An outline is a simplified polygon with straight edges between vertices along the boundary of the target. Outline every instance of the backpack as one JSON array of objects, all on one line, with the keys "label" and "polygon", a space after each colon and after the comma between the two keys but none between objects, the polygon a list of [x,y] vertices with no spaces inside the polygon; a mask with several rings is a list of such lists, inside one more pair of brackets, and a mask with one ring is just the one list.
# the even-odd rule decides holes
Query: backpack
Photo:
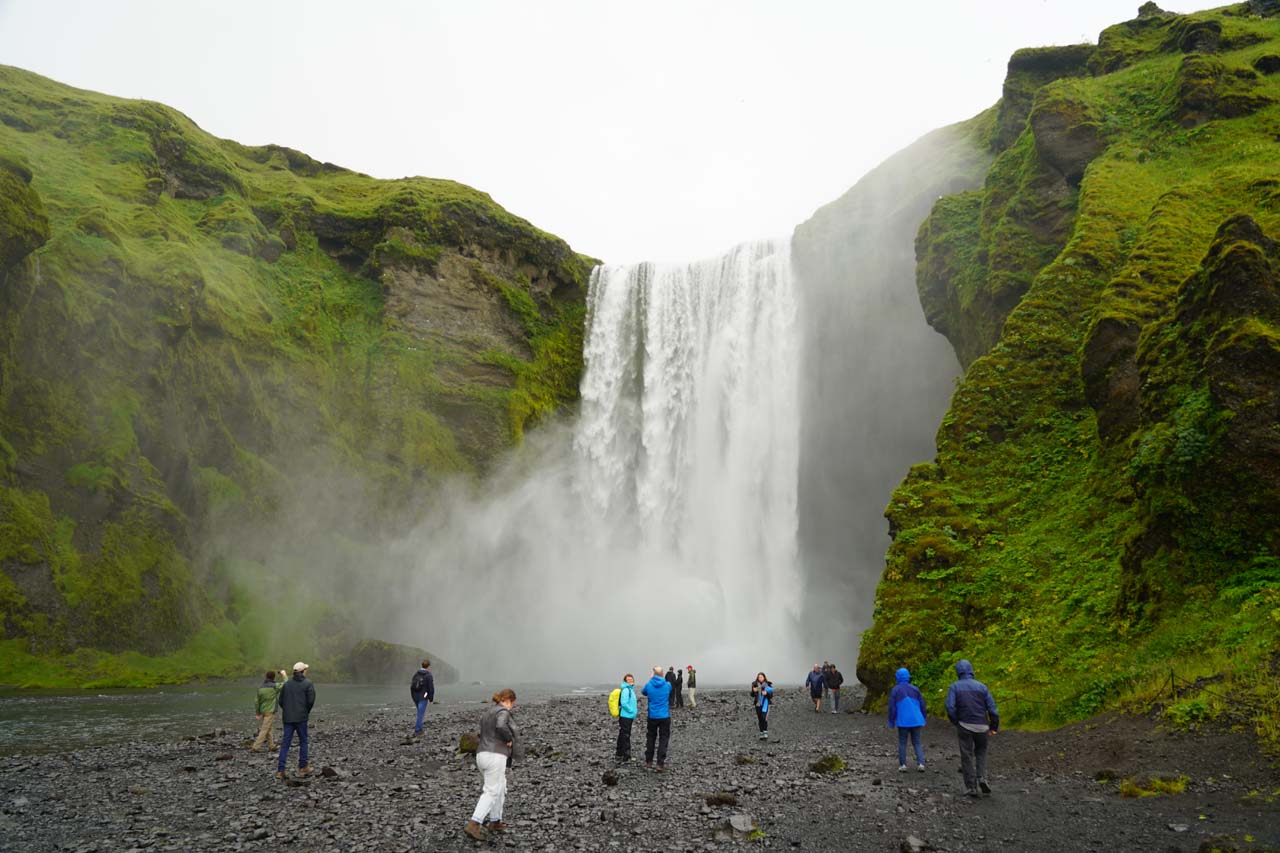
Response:
[{"label": "backpack", "polygon": [[621,688],[616,688],[608,695],[608,708],[611,716],[615,718],[619,717],[620,713],[620,700]]},{"label": "backpack", "polygon": [[425,690],[426,680],[425,675],[422,671],[418,671],[414,675],[410,685],[411,691],[411,698],[416,700]]}]

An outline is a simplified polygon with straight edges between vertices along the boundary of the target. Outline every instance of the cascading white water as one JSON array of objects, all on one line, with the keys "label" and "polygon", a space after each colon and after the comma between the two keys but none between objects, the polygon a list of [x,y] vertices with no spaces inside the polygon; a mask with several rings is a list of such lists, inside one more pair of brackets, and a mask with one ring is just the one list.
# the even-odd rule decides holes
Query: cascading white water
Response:
[{"label": "cascading white water", "polygon": [[403,545],[419,568],[410,598],[427,602],[433,629],[403,631],[462,667],[471,678],[616,678],[624,670],[643,677],[649,665],[696,664],[705,683],[748,682],[758,670],[801,673],[808,663],[799,655],[798,609],[801,596],[796,537],[799,451],[798,334],[788,241],[745,243],[722,257],[685,265],[600,266],[591,275],[581,412],[570,433],[534,436],[522,459],[493,477],[502,490],[479,496],[456,495]]}]

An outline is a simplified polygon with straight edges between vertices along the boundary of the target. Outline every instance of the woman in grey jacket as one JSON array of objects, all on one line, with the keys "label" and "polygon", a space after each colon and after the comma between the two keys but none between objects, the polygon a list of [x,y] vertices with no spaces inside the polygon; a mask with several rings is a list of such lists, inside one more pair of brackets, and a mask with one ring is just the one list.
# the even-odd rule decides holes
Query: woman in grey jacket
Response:
[{"label": "woman in grey jacket", "polygon": [[483,790],[471,818],[464,828],[464,833],[477,840],[485,840],[486,836],[481,824],[488,817],[488,830],[500,832],[507,828],[502,818],[507,785],[506,771],[518,731],[511,714],[516,698],[515,692],[507,688],[492,695],[493,704],[482,717],[476,756],[476,764],[484,779]]}]

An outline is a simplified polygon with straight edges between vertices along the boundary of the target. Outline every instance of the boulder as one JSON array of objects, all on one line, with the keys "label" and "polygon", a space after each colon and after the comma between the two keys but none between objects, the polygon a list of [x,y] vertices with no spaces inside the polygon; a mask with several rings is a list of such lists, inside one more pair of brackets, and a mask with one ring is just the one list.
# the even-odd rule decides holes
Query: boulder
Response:
[{"label": "boulder", "polygon": [[458,682],[458,674],[456,669],[436,656],[420,648],[370,639],[365,639],[356,644],[339,662],[339,669],[347,679],[360,683],[373,683],[384,684],[403,683],[407,685],[423,659],[431,660],[431,670],[437,684]]}]

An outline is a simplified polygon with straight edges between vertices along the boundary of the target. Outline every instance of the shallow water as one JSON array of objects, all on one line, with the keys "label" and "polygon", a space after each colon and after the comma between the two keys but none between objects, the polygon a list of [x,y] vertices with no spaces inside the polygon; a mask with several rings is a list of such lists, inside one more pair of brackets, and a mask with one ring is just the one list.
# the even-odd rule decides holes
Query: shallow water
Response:
[{"label": "shallow water", "polygon": [[[220,728],[253,737],[259,724],[254,716],[254,698],[260,680],[232,683],[193,684],[150,689],[123,689],[92,691],[0,691],[0,755],[66,751],[126,740],[153,740],[167,743]],[[375,712],[398,709],[404,713],[407,726],[412,727],[414,711],[407,685],[316,684],[317,702],[311,717],[313,723],[361,719]],[[437,686],[437,704],[484,703],[499,687],[512,686],[521,701],[607,692],[607,685],[579,686],[543,683],[503,685],[469,683]]]}]

